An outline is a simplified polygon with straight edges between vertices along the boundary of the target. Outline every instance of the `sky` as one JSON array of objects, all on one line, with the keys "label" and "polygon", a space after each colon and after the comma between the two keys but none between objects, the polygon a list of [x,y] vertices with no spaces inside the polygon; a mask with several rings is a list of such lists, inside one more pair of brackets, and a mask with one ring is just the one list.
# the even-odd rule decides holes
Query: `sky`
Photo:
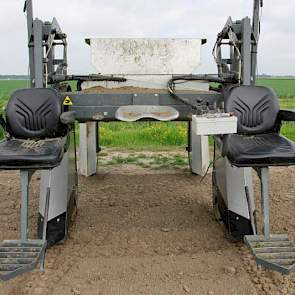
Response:
[{"label": "sky", "polygon": [[[69,72],[75,74],[96,73],[90,62],[90,47],[83,41],[89,37],[115,37],[194,38],[205,38],[209,41],[202,47],[202,64],[198,71],[204,73],[216,73],[216,68],[211,53],[217,34],[223,27],[229,15],[236,21],[246,16],[252,17],[253,0],[82,0],[34,0],[34,16],[44,21],[51,20],[55,16],[64,32],[68,34],[68,44]],[[261,35],[259,47],[258,72],[276,75],[295,75],[295,0],[264,0],[264,7],[262,11],[261,26]],[[26,20],[23,10],[24,0],[0,0],[0,32],[2,39],[0,49],[0,74],[28,74],[28,62]]]}]

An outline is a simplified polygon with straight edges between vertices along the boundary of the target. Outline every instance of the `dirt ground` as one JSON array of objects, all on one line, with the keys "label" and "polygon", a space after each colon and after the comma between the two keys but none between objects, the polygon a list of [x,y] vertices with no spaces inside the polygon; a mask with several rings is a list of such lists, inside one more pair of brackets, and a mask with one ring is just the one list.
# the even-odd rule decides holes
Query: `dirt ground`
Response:
[{"label": "dirt ground", "polygon": [[[295,294],[295,275],[282,276],[274,272],[257,268],[246,247],[240,243],[232,244],[226,239],[223,227],[214,220],[211,204],[211,174],[200,184],[200,177],[190,174],[188,168],[172,168],[168,170],[143,168],[133,165],[99,166],[97,175],[88,178],[80,177],[79,212],[68,239],[62,244],[48,250],[46,260],[46,269],[44,273],[37,271],[24,275],[8,282],[0,282],[0,295],[36,295],[43,294],[63,295],[162,294],[225,294]],[[295,241],[295,168],[273,168],[271,172],[271,216],[272,232],[277,233],[288,232],[292,240]],[[1,195],[0,210],[0,240],[17,238],[19,230],[19,189],[18,172],[0,172]],[[38,184],[39,177],[35,174],[31,186],[30,215],[31,229],[36,227],[37,212]],[[34,236],[35,230],[30,235]]]}]

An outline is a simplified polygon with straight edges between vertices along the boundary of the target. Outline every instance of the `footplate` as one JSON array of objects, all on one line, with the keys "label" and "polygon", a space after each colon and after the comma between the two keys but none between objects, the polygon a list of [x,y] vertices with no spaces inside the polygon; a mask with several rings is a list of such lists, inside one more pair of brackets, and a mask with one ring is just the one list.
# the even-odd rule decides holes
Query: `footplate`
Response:
[{"label": "footplate", "polygon": [[256,260],[257,264],[265,267],[279,272],[283,274],[289,274],[295,270],[295,247],[293,243],[289,240],[287,235],[281,234],[274,235],[270,235],[270,238],[267,239],[264,235],[248,235],[244,237],[244,241],[249,247]]},{"label": "footplate", "polygon": [[36,268],[40,264],[41,268],[43,268],[44,258],[46,247],[46,243],[41,240],[30,240],[23,242],[19,240],[9,240],[3,241],[0,245],[0,280],[6,281],[19,275],[32,270]]}]

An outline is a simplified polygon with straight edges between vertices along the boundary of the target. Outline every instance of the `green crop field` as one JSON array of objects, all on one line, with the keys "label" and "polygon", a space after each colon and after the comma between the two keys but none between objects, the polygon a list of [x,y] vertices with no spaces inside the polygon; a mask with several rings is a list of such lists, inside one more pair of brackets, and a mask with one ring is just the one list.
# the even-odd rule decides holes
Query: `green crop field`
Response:
[{"label": "green crop field", "polygon": [[29,82],[25,80],[0,80],[0,98],[1,102],[3,102],[7,101],[8,98],[11,93],[16,90],[21,88],[25,88],[29,87]]},{"label": "green crop field", "polygon": [[291,98],[289,99],[295,98],[295,79],[288,79],[271,78],[267,79],[260,79],[257,81],[257,85],[261,85],[270,87],[274,89],[282,99],[286,99]]},{"label": "green crop field", "polygon": [[[130,149],[167,149],[173,147],[183,147],[187,144],[186,123],[182,122],[141,122],[133,123],[116,122],[112,123],[100,123],[100,142],[102,146],[116,147]],[[295,79],[273,79],[260,79],[257,84],[271,87],[277,92],[280,99],[281,108],[294,109],[295,111]],[[0,80],[0,105],[2,112],[9,96],[14,90],[28,87],[28,81],[22,80]],[[289,138],[295,141],[295,124],[291,123],[283,124],[282,133]]]}]

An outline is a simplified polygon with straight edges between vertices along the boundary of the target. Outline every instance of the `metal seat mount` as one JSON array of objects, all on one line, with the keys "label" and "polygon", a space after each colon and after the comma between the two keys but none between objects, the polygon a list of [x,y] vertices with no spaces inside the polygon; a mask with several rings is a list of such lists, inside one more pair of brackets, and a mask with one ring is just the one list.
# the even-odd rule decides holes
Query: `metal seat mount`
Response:
[{"label": "metal seat mount", "polygon": [[50,195],[50,187],[51,177],[49,177],[49,183],[46,194],[45,212],[43,226],[43,234],[42,239],[30,240],[28,238],[28,200],[29,184],[31,177],[34,172],[33,170],[20,170],[21,182],[21,240],[9,240],[3,241],[0,245],[0,280],[6,281],[24,273],[33,270],[39,265],[42,271],[44,268],[44,261],[47,244],[46,237],[47,226]]},{"label": "metal seat mount", "polygon": [[289,274],[295,270],[295,247],[293,243],[289,240],[287,235],[281,234],[270,234],[269,217],[269,205],[268,182],[268,167],[265,167],[257,169],[261,184],[261,204],[263,219],[263,235],[246,235],[244,238],[245,243],[247,244],[250,249],[256,260],[257,264],[265,267],[279,272],[283,274]]}]

